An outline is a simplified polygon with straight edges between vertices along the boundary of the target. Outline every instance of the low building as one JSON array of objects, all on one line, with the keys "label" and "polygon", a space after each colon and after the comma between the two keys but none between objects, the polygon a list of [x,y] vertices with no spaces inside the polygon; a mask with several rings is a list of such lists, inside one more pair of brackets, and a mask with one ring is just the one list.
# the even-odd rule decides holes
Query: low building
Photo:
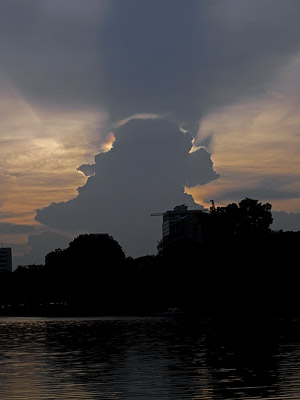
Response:
[{"label": "low building", "polygon": [[12,270],[12,253],[11,248],[3,247],[1,247],[0,250],[0,271],[7,271],[11,272]]}]

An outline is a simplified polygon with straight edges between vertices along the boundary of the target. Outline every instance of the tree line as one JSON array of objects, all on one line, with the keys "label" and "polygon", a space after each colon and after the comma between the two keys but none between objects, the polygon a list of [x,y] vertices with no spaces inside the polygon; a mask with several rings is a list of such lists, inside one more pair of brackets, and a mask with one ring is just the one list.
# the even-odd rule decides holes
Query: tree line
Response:
[{"label": "tree line", "polygon": [[213,314],[222,315],[250,315],[254,313],[262,315],[297,313],[300,302],[298,283],[298,258],[296,253],[300,238],[300,232],[275,232],[270,229],[272,221],[271,205],[247,198],[237,204],[233,203],[223,207],[211,208],[210,212],[203,214],[203,239],[201,243],[186,240],[165,242],[156,254],[135,258],[127,257],[119,243],[108,234],[82,234],[75,238],[66,249],[56,249],[45,256],[45,263],[41,265],[20,266],[11,273],[2,271],[0,278],[0,315],[82,315],[145,314],[162,313],[171,308],[203,315]]}]

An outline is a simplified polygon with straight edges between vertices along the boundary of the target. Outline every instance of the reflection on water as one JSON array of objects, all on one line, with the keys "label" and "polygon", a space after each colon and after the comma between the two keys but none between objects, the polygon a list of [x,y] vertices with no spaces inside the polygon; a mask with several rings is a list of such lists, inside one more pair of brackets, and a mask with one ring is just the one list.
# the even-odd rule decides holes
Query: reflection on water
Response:
[{"label": "reflection on water", "polygon": [[38,319],[0,318],[0,398],[5,400],[76,399],[171,399],[299,399],[300,387],[300,343],[299,324],[294,320],[288,328],[286,324],[280,325],[250,326],[238,324],[233,327],[223,322],[219,325],[208,321],[196,323],[184,318],[159,317],[155,318],[117,318],[77,319]]}]

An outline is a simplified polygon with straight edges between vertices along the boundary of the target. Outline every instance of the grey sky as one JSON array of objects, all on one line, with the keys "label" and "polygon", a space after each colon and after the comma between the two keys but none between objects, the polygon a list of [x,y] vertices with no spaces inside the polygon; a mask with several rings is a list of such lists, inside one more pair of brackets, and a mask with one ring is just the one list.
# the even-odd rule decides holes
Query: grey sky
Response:
[{"label": "grey sky", "polygon": [[108,109],[113,122],[137,113],[155,113],[187,125],[198,123],[201,117],[216,107],[226,105],[240,97],[254,95],[263,90],[265,86],[299,48],[300,28],[298,21],[300,6],[298,1],[262,0],[189,1],[175,0],[125,0],[99,1],[95,0],[27,1],[9,1],[0,3],[0,31],[1,67],[23,94],[33,102],[53,107],[103,108]]}]

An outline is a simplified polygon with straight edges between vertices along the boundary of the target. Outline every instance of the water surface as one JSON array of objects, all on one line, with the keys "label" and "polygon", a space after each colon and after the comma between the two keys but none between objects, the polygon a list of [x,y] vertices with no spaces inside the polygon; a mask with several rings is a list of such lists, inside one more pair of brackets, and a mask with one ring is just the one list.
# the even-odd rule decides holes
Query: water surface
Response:
[{"label": "water surface", "polygon": [[245,325],[216,324],[209,321],[196,322],[189,319],[168,317],[130,318],[116,318],[72,319],[0,318],[0,398],[6,400],[113,399],[168,399],[172,400],[191,399],[300,399],[300,338],[298,321],[293,321],[289,324],[261,326]]}]

